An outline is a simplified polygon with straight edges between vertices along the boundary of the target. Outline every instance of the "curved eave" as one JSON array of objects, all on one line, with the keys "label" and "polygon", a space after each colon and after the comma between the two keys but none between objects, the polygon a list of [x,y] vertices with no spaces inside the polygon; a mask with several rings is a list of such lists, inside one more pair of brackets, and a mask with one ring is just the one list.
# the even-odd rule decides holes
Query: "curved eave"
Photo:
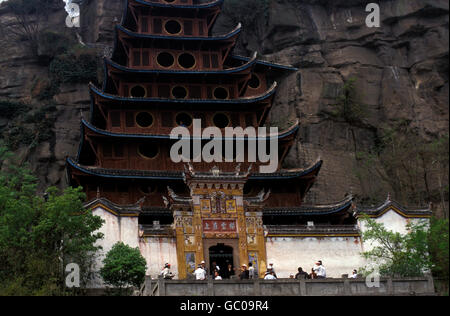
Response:
[{"label": "curved eave", "polygon": [[[67,158],[66,162],[69,168],[69,173],[71,169],[88,176],[93,176],[103,178],[126,179],[154,180],[169,180],[182,181],[184,184],[184,177],[182,172],[170,172],[166,171],[162,172],[142,171],[134,170],[115,170],[111,169],[95,168],[81,165],[77,163],[73,160],[71,158]],[[253,174],[249,176],[249,179],[256,178],[260,176],[260,174]],[[297,177],[301,177],[301,175],[297,175]]]},{"label": "curved eave", "polygon": [[[139,139],[154,139],[171,140],[171,139],[170,135],[155,135],[118,133],[110,132],[97,128],[82,118],[82,123],[83,127],[88,130],[81,131],[83,135],[86,135],[104,137],[120,138]],[[282,140],[298,132],[299,127],[298,123],[292,127],[286,131],[273,135],[269,135],[265,138],[270,139],[278,138],[276,139]],[[254,139],[252,138],[244,137],[240,137],[230,138],[224,137],[223,140],[231,140]],[[200,137],[191,137],[191,139],[205,139]],[[172,139],[173,140],[177,139]]]},{"label": "curved eave", "polygon": [[271,174],[260,174],[256,175],[256,174],[250,176],[248,180],[264,180],[268,181],[275,180],[298,179],[298,178],[311,177],[316,176],[319,172],[323,164],[323,160],[318,160],[316,163],[308,168],[301,170],[289,171],[279,172]]},{"label": "curved eave", "polygon": [[352,207],[353,203],[353,197],[352,197],[345,200],[334,205],[318,206],[314,206],[309,208],[305,206],[306,207],[294,208],[268,208],[263,210],[263,214],[269,216],[316,216],[333,215],[348,211]]},{"label": "curved eave", "polygon": [[97,88],[91,83],[89,86],[90,88],[90,92],[98,98],[100,98],[106,101],[115,101],[135,103],[162,103],[185,104],[225,104],[229,105],[234,104],[240,105],[245,104],[251,104],[261,102],[267,100],[275,94],[277,86],[277,83],[275,82],[270,89],[263,94],[256,96],[235,99],[225,100],[197,99],[177,99],[155,98],[136,98],[124,97],[113,95],[108,94],[101,91]]},{"label": "curved eave", "polygon": [[246,75],[250,73],[253,67],[257,61],[257,54],[255,53],[253,57],[246,63],[238,67],[231,68],[223,70],[212,71],[208,71],[168,70],[157,70],[153,69],[149,70],[143,69],[135,69],[120,65],[107,58],[104,58],[105,65],[110,73],[129,74],[156,75],[163,74],[172,75],[202,75],[200,76],[209,75],[228,75],[232,74],[241,75]]},{"label": "curved eave", "polygon": [[[299,70],[299,69],[290,65],[284,65],[273,63],[268,62],[266,61],[258,60],[256,65],[260,65],[266,67],[271,68],[282,71],[289,71],[294,72]],[[249,59],[250,58],[242,56],[236,55],[232,55],[231,58],[241,61],[247,62]]]},{"label": "curved eave", "polygon": [[158,35],[137,33],[127,29],[120,25],[116,25],[117,36],[125,38],[127,37],[134,38],[156,40],[184,41],[193,42],[197,41],[200,42],[222,42],[220,41],[229,42],[234,42],[240,34],[242,29],[241,23],[240,22],[234,30],[227,34],[215,36],[203,37],[198,37],[190,36],[192,37],[182,36]]},{"label": "curved eave", "polygon": [[181,172],[166,172],[163,174],[157,172],[153,175],[149,172],[146,174],[120,174],[116,173],[112,170],[95,168],[84,166],[77,163],[70,158],[67,158],[66,161],[69,167],[85,175],[94,176],[103,178],[126,179],[132,179],[155,180],[179,180],[183,181],[183,176]]},{"label": "curved eave", "polygon": [[377,218],[381,217],[388,212],[392,211],[405,218],[419,218],[417,219],[423,218],[428,219],[432,217],[432,213],[431,209],[410,210],[403,207],[398,203],[394,201],[387,201],[387,202],[378,207],[374,209],[370,209],[358,208],[356,212],[356,216],[359,217],[367,216],[370,218]]},{"label": "curved eave", "polygon": [[199,4],[195,5],[180,5],[174,4],[158,3],[142,0],[129,0],[130,3],[135,3],[144,6],[149,7],[168,8],[168,9],[172,8],[193,10],[204,9],[209,9],[219,7],[223,4],[224,0],[218,0],[206,3]]}]

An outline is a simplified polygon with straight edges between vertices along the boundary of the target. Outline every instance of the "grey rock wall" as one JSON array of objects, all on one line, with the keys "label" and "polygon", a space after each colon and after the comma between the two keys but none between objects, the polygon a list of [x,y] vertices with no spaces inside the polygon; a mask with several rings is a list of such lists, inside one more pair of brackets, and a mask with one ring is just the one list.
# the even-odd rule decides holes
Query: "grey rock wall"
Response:
[{"label": "grey rock wall", "polygon": [[[261,0],[261,10],[257,16],[243,15],[245,28],[235,52],[248,55],[257,50],[263,59],[296,66],[300,70],[282,79],[271,117],[276,122],[299,118],[302,126],[298,141],[287,157],[286,167],[304,167],[321,157],[325,162],[317,183],[308,197],[308,203],[324,203],[339,200],[347,193],[362,194],[361,187],[374,184],[383,195],[375,197],[382,200],[392,188],[380,179],[367,179],[363,184],[355,175],[355,152],[373,147],[374,143],[383,131],[401,121],[406,121],[423,139],[432,140],[448,133],[448,0],[380,0],[382,28],[366,28],[365,0]],[[83,84],[65,84],[53,99],[57,107],[56,120],[54,126],[55,139],[32,150],[24,146],[18,150],[19,157],[29,161],[43,183],[42,188],[51,185],[65,186],[64,159],[66,155],[75,156],[78,147],[80,111],[86,114],[89,108],[88,87]],[[36,79],[48,77],[48,65],[41,65],[21,42],[10,41],[5,33],[0,33],[0,97],[30,102],[35,107],[44,106],[32,98],[30,92]],[[82,27],[77,30],[85,43],[112,46],[114,24],[120,22],[122,0],[86,0],[82,7]],[[354,76],[356,84],[362,102],[367,104],[369,113],[363,124],[351,128],[347,123],[329,119],[320,114],[331,109],[345,81]],[[48,26],[73,36],[75,31],[64,26],[65,14],[62,7],[49,13]],[[215,27],[215,32],[229,31],[236,21],[233,11],[225,8]],[[0,22],[13,21],[9,12],[0,8]],[[436,180],[432,179],[430,184],[436,186]],[[5,129],[5,120],[0,120]]]}]

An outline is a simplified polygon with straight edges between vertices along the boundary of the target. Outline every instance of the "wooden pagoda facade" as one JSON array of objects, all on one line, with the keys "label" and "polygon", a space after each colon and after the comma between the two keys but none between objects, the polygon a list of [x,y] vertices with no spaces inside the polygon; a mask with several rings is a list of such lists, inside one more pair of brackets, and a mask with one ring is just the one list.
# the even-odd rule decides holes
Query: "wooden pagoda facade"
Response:
[{"label": "wooden pagoda facade", "polygon": [[[81,140],[77,157],[67,159],[69,183],[75,186],[84,186],[89,202],[88,207],[99,206],[117,217],[138,217],[136,232],[141,238],[154,233],[151,228],[156,221],[163,225],[171,225],[163,234],[176,237],[179,278],[185,278],[201,260],[221,262],[220,252],[235,266],[252,261],[261,273],[266,270],[265,225],[273,225],[275,234],[278,226],[303,225],[312,220],[333,225],[354,224],[351,198],[330,206],[308,207],[302,205],[305,196],[313,184],[322,166],[321,159],[305,169],[282,170],[283,161],[294,142],[299,129],[298,123],[274,136],[278,138],[278,171],[270,174],[258,173],[259,164],[230,162],[212,163],[174,163],[170,158],[170,149],[175,141],[169,137],[172,129],[178,126],[186,126],[191,132],[194,119],[200,119],[204,127],[215,126],[223,130],[227,127],[261,127],[265,125],[277,88],[275,79],[296,68],[258,61],[256,53],[250,58],[233,55],[233,50],[242,28],[239,24],[227,34],[213,36],[212,29],[221,9],[223,0],[212,0],[206,3],[195,0],[127,0],[121,24],[116,27],[116,40],[112,57],[104,60],[105,78],[102,88],[90,84],[91,108],[89,119],[81,121]],[[345,236],[359,236],[356,230],[337,230],[330,234]]]}]

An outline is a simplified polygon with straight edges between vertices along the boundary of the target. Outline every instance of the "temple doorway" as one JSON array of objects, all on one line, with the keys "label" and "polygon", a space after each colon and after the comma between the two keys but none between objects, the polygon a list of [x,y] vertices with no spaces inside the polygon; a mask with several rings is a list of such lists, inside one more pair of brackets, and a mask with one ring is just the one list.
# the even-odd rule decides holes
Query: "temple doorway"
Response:
[{"label": "temple doorway", "polygon": [[218,244],[209,248],[209,264],[210,272],[212,273],[214,269],[214,261],[220,269],[220,275],[223,277],[227,277],[226,270],[230,263],[234,269],[234,264],[233,247],[231,247],[221,243]]}]

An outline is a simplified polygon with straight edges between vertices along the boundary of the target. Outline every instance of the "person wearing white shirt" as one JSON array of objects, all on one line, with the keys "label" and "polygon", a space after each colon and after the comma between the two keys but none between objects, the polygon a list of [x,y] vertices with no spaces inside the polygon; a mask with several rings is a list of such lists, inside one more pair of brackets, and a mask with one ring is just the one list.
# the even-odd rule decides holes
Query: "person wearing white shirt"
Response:
[{"label": "person wearing white shirt", "polygon": [[171,268],[170,264],[166,263],[163,270],[162,270],[161,274],[164,279],[171,279],[175,276],[174,275],[170,270],[170,266]]},{"label": "person wearing white shirt", "polygon": [[273,272],[270,272],[268,271],[265,276],[264,279],[265,280],[274,280],[278,279],[274,276]]},{"label": "person wearing white shirt", "polygon": [[222,280],[222,278],[219,274],[219,271],[216,270],[214,274],[215,278],[213,279],[218,280]]},{"label": "person wearing white shirt", "polygon": [[322,262],[320,259],[317,263],[316,261],[316,266],[314,268],[315,273],[316,273],[318,279],[321,279],[326,278],[326,271],[322,264]]},{"label": "person wearing white shirt", "polygon": [[353,270],[352,275],[348,277],[354,279],[358,278],[357,270]]},{"label": "person wearing white shirt", "polygon": [[195,269],[194,273],[196,280],[205,280],[206,278],[206,270],[202,268],[202,267],[201,263],[196,270]]}]

